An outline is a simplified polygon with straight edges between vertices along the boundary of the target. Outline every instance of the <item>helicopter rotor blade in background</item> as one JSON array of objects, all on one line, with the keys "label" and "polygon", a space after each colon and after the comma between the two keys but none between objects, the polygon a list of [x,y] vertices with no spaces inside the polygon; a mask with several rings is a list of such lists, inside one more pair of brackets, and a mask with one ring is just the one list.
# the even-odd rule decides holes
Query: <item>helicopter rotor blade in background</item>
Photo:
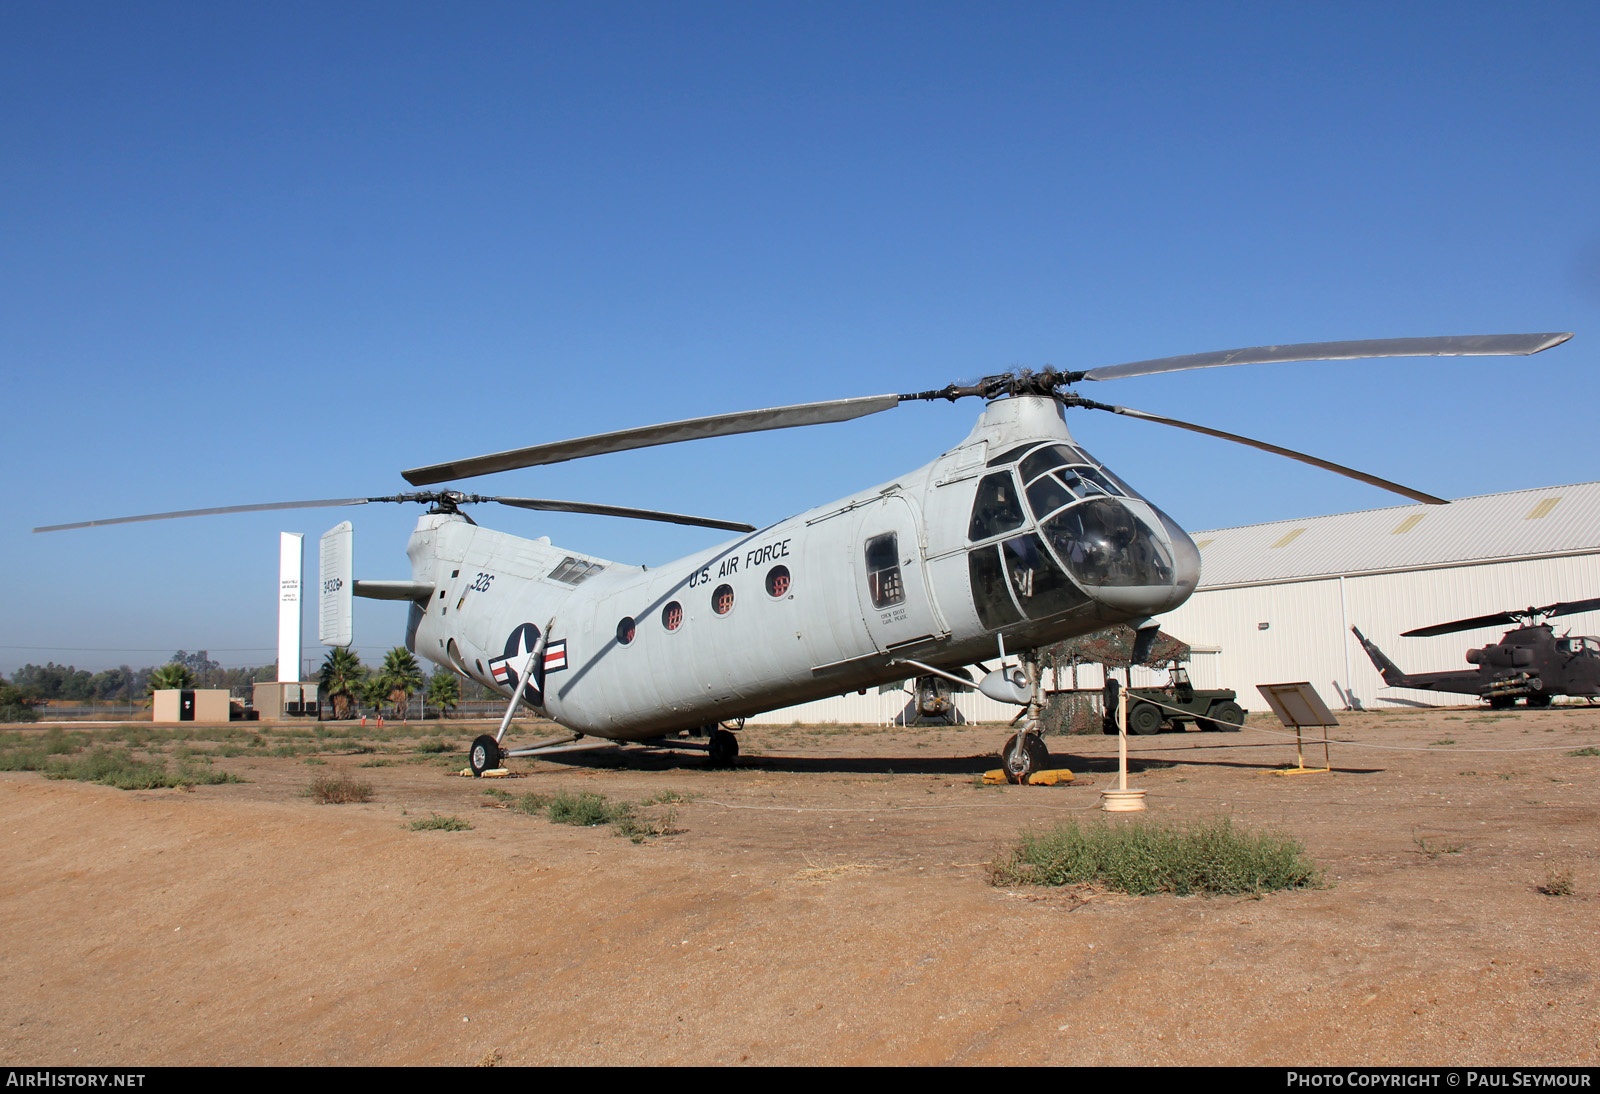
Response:
[{"label": "helicopter rotor blade in background", "polygon": [[1415,629],[1402,633],[1402,637],[1430,637],[1493,626],[1508,626],[1519,622],[1524,618],[1525,612],[1500,612],[1487,615],[1454,621]]},{"label": "helicopter rotor blade in background", "polygon": [[1449,504],[1446,500],[1343,465],[1269,443],[1184,421],[1120,406],[1099,403],[1069,394],[1061,399],[1065,405],[1078,405],[1159,423],[1234,442],[1301,462],[1402,495],[1413,500],[1430,504]]},{"label": "helicopter rotor blade in background", "polygon": [[1550,618],[1592,611],[1600,610],[1600,597],[1586,600],[1574,602],[1559,602],[1537,610],[1537,614]]},{"label": "helicopter rotor blade in background", "polygon": [[1080,378],[1097,381],[1227,365],[1306,362],[1416,356],[1530,355],[1563,343],[1572,337],[1571,333],[1552,333],[1431,337],[1344,341],[1253,347],[1163,358],[1094,368],[1083,372]]},{"label": "helicopter rotor blade in background", "polygon": [[1549,618],[1600,610],[1600,598],[1572,602],[1559,602],[1543,607],[1530,607],[1526,609],[1501,612],[1414,629],[1403,633],[1402,637],[1429,637],[1492,626],[1507,626],[1523,622],[1530,624],[1538,617]]},{"label": "helicopter rotor blade in background", "polygon": [[749,524],[652,510],[578,502],[543,499],[504,497],[487,497],[479,499],[531,510],[564,512],[632,518],[740,532],[754,532],[755,527]]},{"label": "helicopter rotor blade in background", "polygon": [[361,505],[376,501],[393,500],[385,498],[347,498],[256,504],[207,508],[139,515],[32,528],[33,533],[49,532],[146,521],[236,513],[311,508]]},{"label": "helicopter rotor blade in background", "polygon": [[835,400],[732,413],[647,426],[538,445],[403,471],[402,475],[410,484],[421,486],[527,467],[562,462],[577,458],[698,439],[851,420],[898,406],[901,396],[890,394]]}]

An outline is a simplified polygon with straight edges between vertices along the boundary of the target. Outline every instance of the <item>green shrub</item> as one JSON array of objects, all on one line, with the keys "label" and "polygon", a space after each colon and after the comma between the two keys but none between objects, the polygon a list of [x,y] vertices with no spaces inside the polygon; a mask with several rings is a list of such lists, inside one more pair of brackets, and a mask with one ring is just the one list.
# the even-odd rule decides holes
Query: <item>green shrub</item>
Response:
[{"label": "green shrub", "polygon": [[51,760],[42,771],[47,778],[94,782],[126,790],[163,788],[178,785],[167,772],[165,765],[134,760],[126,750],[111,750],[98,748],[88,753],[63,760]]},{"label": "green shrub", "polygon": [[47,778],[94,782],[126,790],[150,789],[243,782],[239,776],[216,770],[206,761],[191,759],[179,764],[176,772],[169,771],[164,761],[135,761],[127,751],[98,748],[93,751],[67,759],[50,760],[42,769]]},{"label": "green shrub", "polygon": [[612,822],[614,818],[615,807],[608,805],[606,797],[597,793],[585,792],[573,795],[561,790],[552,797],[547,806],[548,817],[552,822],[577,826],[589,826]]},{"label": "green shrub", "polygon": [[473,826],[468,822],[454,816],[443,816],[433,813],[427,818],[420,818],[410,822],[409,827],[412,831],[438,830],[447,831],[463,831],[472,830]]},{"label": "green shrub", "polygon": [[1093,883],[1133,894],[1254,894],[1284,889],[1319,886],[1320,876],[1299,842],[1282,833],[1255,833],[1235,828],[1229,818],[1223,817],[1183,827],[1145,820],[1089,823],[1067,822],[1046,833],[1025,833],[1009,854],[991,865],[991,881],[996,885]]},{"label": "green shrub", "polygon": [[323,774],[316,777],[304,793],[320,804],[364,803],[371,800],[373,793],[372,785],[357,780],[347,772],[341,771],[336,774]]}]

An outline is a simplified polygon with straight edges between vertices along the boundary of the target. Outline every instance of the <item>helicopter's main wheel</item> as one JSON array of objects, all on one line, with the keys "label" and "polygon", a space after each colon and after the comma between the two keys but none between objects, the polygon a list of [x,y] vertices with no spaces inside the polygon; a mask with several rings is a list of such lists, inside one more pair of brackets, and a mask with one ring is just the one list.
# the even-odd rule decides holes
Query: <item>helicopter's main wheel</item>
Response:
[{"label": "helicopter's main wheel", "polygon": [[502,751],[494,736],[485,734],[475,739],[469,753],[469,763],[474,777],[480,777],[487,771],[499,768],[502,757]]},{"label": "helicopter's main wheel", "polygon": [[715,768],[732,767],[739,751],[737,737],[727,729],[718,728],[712,731],[709,744],[709,766]]},{"label": "helicopter's main wheel", "polygon": [[1515,702],[1515,698],[1510,696],[1492,696],[1489,700],[1489,705],[1492,710],[1502,710],[1511,708]]},{"label": "helicopter's main wheel", "polygon": [[1549,707],[1552,702],[1552,696],[1547,693],[1541,692],[1529,694],[1525,700],[1526,705],[1531,708],[1538,708]]},{"label": "helicopter's main wheel", "polygon": [[1047,746],[1038,734],[1025,734],[1023,746],[1019,756],[1016,736],[1009,737],[1001,751],[1002,766],[1009,783],[1024,784],[1032,773],[1046,769],[1051,761]]}]

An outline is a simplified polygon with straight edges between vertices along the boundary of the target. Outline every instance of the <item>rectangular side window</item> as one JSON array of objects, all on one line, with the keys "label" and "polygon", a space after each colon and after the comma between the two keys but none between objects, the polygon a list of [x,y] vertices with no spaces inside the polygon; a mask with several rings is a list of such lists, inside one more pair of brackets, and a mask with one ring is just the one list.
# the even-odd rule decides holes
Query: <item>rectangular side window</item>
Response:
[{"label": "rectangular side window", "polygon": [[898,555],[897,533],[887,533],[869,539],[865,546],[866,575],[869,594],[875,608],[884,608],[903,602],[905,598]]}]

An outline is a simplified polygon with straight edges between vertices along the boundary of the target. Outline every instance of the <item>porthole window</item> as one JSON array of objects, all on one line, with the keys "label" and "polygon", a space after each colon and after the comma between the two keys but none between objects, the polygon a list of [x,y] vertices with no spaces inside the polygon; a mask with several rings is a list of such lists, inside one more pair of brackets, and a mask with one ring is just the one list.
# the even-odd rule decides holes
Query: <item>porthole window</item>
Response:
[{"label": "porthole window", "polygon": [[618,623],[616,633],[617,642],[623,646],[631,645],[634,640],[636,631],[636,623],[634,617],[625,617]]},{"label": "porthole window", "polygon": [[788,594],[791,583],[790,573],[786,566],[778,565],[771,569],[766,576],[766,590],[772,598],[782,598]]},{"label": "porthole window", "polygon": [[683,621],[683,610],[680,602],[672,601],[663,609],[661,618],[663,627],[670,633],[679,629]]},{"label": "porthole window", "polygon": [[726,615],[731,609],[734,602],[734,593],[730,585],[724,584],[717,587],[713,594],[712,602],[713,610],[720,615]]}]

